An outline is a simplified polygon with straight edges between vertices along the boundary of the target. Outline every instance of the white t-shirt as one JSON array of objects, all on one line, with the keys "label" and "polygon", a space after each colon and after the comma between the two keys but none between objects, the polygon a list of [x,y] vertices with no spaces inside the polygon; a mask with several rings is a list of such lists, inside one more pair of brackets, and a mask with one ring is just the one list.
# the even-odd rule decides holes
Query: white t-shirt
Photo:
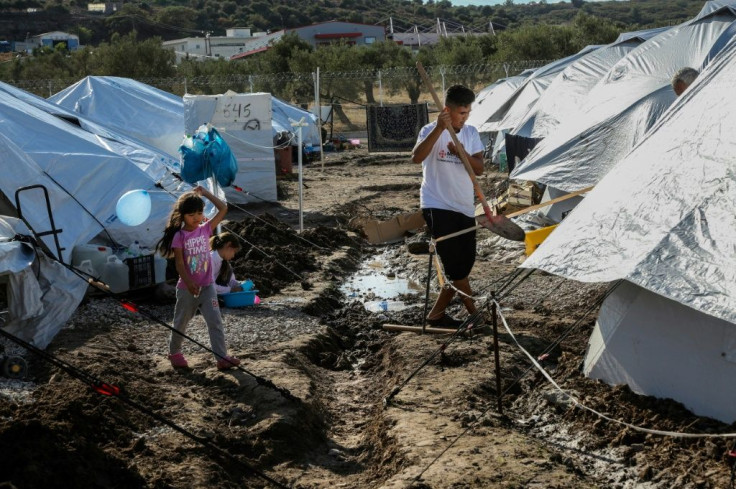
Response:
[{"label": "white t-shirt", "polygon": [[[450,153],[447,148],[452,139],[448,131],[444,130],[430,153],[422,163],[423,177],[420,193],[420,208],[436,208],[459,212],[469,217],[474,217],[474,191],[472,182],[460,158]],[[456,135],[469,155],[482,152],[484,148],[476,128],[465,124]],[[436,125],[436,121],[423,127],[419,132],[418,141],[424,140]]]},{"label": "white t-shirt", "polygon": [[226,294],[231,292],[231,288],[241,284],[235,278],[234,273],[231,273],[227,287],[216,283],[216,279],[220,272],[223,261],[217,250],[211,250],[212,274],[212,279],[217,294]]}]

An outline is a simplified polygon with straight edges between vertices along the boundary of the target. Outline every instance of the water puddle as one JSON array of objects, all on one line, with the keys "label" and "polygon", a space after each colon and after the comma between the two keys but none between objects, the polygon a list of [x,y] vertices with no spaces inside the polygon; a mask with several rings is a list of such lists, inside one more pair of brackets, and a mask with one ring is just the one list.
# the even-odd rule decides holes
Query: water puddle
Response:
[{"label": "water puddle", "polygon": [[385,259],[378,257],[374,257],[363,264],[360,269],[346,280],[339,289],[351,300],[358,300],[362,301],[366,309],[372,312],[378,312],[390,310],[397,311],[408,307],[399,297],[408,294],[415,294],[423,292],[423,287],[415,282],[395,275],[387,267]]}]

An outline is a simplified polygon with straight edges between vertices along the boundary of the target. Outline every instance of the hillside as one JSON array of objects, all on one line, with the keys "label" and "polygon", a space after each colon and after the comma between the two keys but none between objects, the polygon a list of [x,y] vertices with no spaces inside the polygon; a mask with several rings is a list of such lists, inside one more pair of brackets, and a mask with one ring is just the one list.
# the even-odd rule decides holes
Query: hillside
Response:
[{"label": "hillside", "polygon": [[[342,20],[388,26],[390,17],[397,31],[412,29],[415,24],[421,32],[432,30],[438,17],[452,26],[483,32],[487,32],[492,21],[496,30],[517,27],[526,24],[563,24],[570,21],[579,10],[611,21],[622,28],[632,29],[677,24],[695,15],[704,4],[699,0],[657,0],[586,2],[582,0],[550,4],[544,3],[514,5],[512,0],[504,6],[453,6],[449,1],[393,0],[306,0],[298,4],[285,0],[257,0],[243,4],[230,0],[160,0],[126,3],[120,11],[108,17],[86,12],[86,2],[0,0],[0,39],[23,40],[26,36],[54,30],[78,33],[83,44],[96,44],[109,39],[113,33],[125,34],[135,29],[141,39],[157,36],[167,39],[200,35],[207,30],[214,35],[223,35],[226,28],[238,26],[249,27],[257,31],[276,30],[332,20]],[[33,7],[36,12],[26,12]]]}]

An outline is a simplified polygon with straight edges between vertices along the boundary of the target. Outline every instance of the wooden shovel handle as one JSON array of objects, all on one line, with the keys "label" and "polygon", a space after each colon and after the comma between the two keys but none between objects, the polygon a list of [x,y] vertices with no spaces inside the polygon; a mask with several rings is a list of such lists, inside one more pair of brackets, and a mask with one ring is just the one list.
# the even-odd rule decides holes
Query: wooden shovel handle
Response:
[{"label": "wooden shovel handle", "polygon": [[594,185],[586,188],[567,194],[561,196],[554,199],[516,211],[506,215],[507,218],[515,217],[559,202],[564,201],[588,192],[594,188]]},{"label": "wooden shovel handle", "polygon": [[[490,208],[478,183],[471,165],[463,148],[456,135],[454,131],[448,130],[449,133],[457,149],[461,160],[472,182],[476,194],[488,219],[492,221],[492,216]],[[429,90],[434,100],[437,109],[441,112],[444,107],[433,87],[432,83],[422,65],[421,62],[417,62],[416,67],[422,79]]]}]

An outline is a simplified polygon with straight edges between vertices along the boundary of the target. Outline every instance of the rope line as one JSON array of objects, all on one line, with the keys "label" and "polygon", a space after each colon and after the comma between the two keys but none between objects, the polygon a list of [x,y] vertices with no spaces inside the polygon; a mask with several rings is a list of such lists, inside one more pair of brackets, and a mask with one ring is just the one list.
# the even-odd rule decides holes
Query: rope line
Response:
[{"label": "rope line", "polygon": [[[98,279],[83,271],[78,269],[72,265],[67,264],[57,259],[52,256],[51,258],[59,263],[63,266],[71,271],[80,278],[116,301],[126,310],[130,312],[137,313],[169,330],[212,354],[219,360],[229,361],[226,357],[217,353],[207,346],[188,335],[177,330],[154,314],[142,309],[135,303],[117,298],[109,289],[109,287]],[[231,368],[236,369],[254,378],[258,384],[272,389],[278,392],[284,397],[292,401],[298,401],[299,399],[292,395],[289,390],[283,387],[278,387],[270,380],[251,372],[240,365],[235,365],[230,363]]]},{"label": "rope line", "polygon": [[439,354],[444,352],[448,346],[462,334],[467,331],[472,332],[475,322],[482,317],[482,308],[478,308],[477,311],[466,318],[450,336],[445,341],[445,342],[426,358],[424,362],[418,367],[400,384],[394,387],[388,396],[385,397],[383,401],[384,408],[388,407],[391,401],[409,382],[413,378]]},{"label": "rope line", "polygon": [[268,258],[273,260],[274,263],[282,267],[282,268],[296,277],[301,281],[305,280],[302,276],[285,265],[276,259],[271,255],[265,251],[249,241],[231,229],[223,225],[222,227],[228,231],[232,232],[236,236],[245,243],[249,245],[254,249],[258,251]]},{"label": "rope line", "polygon": [[277,487],[287,489],[287,486],[224,450],[212,442],[196,435],[162,415],[148,408],[124,394],[119,386],[105,382],[90,373],[75,366],[56,356],[44,351],[39,348],[0,328],[0,335],[33,353],[45,361],[64,371],[74,378],[88,385],[97,393],[101,395],[118,399],[122,402],[147,415],[171,428],[203,446],[213,451],[218,455],[236,463],[244,468],[249,472],[263,479]]},{"label": "rope line", "polygon": [[689,433],[651,429],[636,425],[617,419],[613,418],[594,409],[582,403],[574,396],[562,388],[526,349],[521,346],[513,333],[500,309],[498,302],[494,301],[497,305],[498,313],[506,330],[518,348],[528,357],[530,361],[555,389],[562,394],[568,399],[577,407],[587,411],[602,419],[625,427],[633,430],[649,434],[656,435],[680,438],[736,438],[736,433],[723,433],[719,434],[707,433]]},{"label": "rope line", "polygon": [[265,146],[256,144],[251,142],[247,140],[236,136],[231,132],[230,132],[224,127],[220,128],[216,128],[220,133],[227,134],[231,138],[250,146],[259,148],[264,149],[283,149],[291,145],[291,142],[295,140],[298,137],[290,131],[291,136],[288,140],[283,143],[272,146]]},{"label": "rope line", "polygon": [[[578,320],[569,327],[542,351],[538,356],[538,358],[549,353],[565,339],[576,329],[582,324],[584,319],[594,310],[603,303],[604,300],[620,285],[621,281],[617,281],[612,287],[601,295],[578,319]],[[534,370],[534,366],[530,366],[516,378],[503,392],[504,396],[507,393],[530,372]]]}]

